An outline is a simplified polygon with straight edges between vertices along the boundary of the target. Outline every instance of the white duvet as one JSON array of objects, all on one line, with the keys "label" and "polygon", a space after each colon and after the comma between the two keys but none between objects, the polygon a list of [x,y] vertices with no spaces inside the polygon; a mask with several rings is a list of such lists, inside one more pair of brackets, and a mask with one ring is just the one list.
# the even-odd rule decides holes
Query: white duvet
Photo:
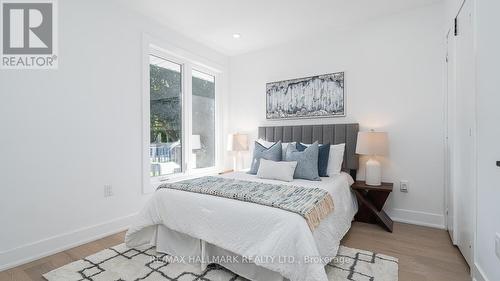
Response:
[{"label": "white duvet", "polygon": [[259,179],[255,176],[244,173],[232,173],[221,176],[244,180],[322,188],[330,193],[334,201],[334,210],[312,233],[304,218],[297,214],[279,209],[236,200],[176,190],[164,189],[156,191],[137,217],[127,232],[125,240],[127,246],[133,247],[152,242],[157,224],[205,241],[244,257],[251,257],[256,264],[279,273],[292,281],[304,281],[309,280],[328,281],[324,267],[326,259],[306,259],[313,257],[334,257],[337,253],[340,241],[350,227],[352,219],[357,210],[356,200],[349,187],[353,182],[352,178],[346,173],[336,176],[325,178],[320,181],[295,180],[289,183],[280,181]]}]

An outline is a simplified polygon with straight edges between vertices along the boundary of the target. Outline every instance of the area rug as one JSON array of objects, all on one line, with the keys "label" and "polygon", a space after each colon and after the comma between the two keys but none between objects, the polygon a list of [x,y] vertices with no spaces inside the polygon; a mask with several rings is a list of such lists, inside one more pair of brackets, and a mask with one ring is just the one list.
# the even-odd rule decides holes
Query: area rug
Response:
[{"label": "area rug", "polygon": [[[49,272],[43,275],[48,281],[137,281],[141,280],[148,281],[240,281],[247,280],[216,264],[211,264],[203,272],[199,267],[176,261],[170,256],[156,252],[154,247],[128,248],[123,244],[113,247],[102,251]],[[337,258],[325,267],[330,281],[398,281],[398,259],[380,254],[341,246]]]}]

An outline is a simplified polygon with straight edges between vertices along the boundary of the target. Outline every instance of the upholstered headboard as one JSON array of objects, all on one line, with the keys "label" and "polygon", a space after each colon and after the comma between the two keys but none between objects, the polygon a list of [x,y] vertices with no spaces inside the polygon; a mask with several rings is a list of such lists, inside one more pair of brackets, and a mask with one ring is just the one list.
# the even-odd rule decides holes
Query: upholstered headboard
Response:
[{"label": "upholstered headboard", "polygon": [[321,144],[329,143],[332,144],[336,144],[345,143],[346,145],[344,156],[343,169],[351,174],[355,179],[355,174],[359,164],[358,155],[355,153],[357,140],[357,136],[359,129],[359,124],[354,123],[352,124],[333,124],[311,125],[285,126],[271,126],[259,127],[258,133],[258,137],[267,141],[295,142],[310,143],[317,141]]}]

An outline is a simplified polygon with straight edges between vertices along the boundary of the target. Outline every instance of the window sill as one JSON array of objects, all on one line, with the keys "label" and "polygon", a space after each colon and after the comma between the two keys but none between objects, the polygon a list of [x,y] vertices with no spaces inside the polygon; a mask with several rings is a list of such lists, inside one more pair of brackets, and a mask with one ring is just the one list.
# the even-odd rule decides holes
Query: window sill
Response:
[{"label": "window sill", "polygon": [[189,170],[184,173],[175,174],[166,176],[162,176],[151,178],[150,182],[151,186],[150,192],[144,192],[147,193],[154,192],[161,184],[168,183],[178,182],[184,180],[205,176],[210,176],[217,175],[221,170],[215,167],[209,167],[211,168],[193,169]]}]

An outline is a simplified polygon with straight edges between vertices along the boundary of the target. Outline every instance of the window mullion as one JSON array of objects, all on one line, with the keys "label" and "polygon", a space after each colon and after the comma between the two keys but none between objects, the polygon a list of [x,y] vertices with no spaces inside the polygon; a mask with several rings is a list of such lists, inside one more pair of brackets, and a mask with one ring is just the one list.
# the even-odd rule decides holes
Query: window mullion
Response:
[{"label": "window mullion", "polygon": [[192,82],[191,84],[192,76],[192,64],[187,61],[184,65],[185,69],[183,77],[184,81],[184,87],[185,91],[183,93],[184,104],[183,107],[183,127],[185,128],[184,133],[184,140],[185,144],[184,151],[184,161],[185,173],[189,174],[192,170],[191,166],[192,148],[191,140],[192,130]]}]

